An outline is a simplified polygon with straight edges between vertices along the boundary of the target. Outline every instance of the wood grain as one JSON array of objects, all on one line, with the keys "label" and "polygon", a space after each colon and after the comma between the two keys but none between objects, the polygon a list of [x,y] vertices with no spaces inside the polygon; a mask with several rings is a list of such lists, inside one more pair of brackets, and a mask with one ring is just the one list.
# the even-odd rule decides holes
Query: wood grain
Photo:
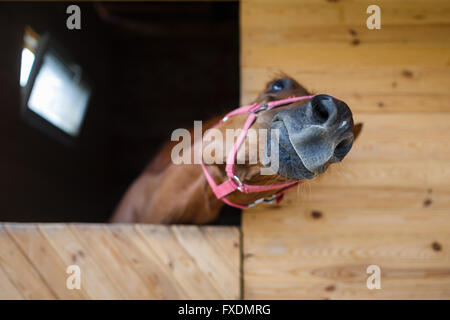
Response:
[{"label": "wood grain", "polygon": [[[364,126],[361,135],[342,164],[331,166],[326,174],[291,191],[281,206],[259,206],[246,211],[243,216],[243,256],[244,298],[252,299],[450,299],[450,152],[450,3],[442,1],[377,1],[382,11],[382,30],[368,30],[365,25],[365,10],[370,2],[362,0],[344,0],[329,2],[281,0],[275,3],[267,0],[244,0],[241,4],[241,103],[251,102],[267,82],[282,72],[292,76],[313,93],[330,93],[347,102],[354,114],[355,122],[363,122]],[[366,286],[366,267],[373,264],[380,266],[382,274],[382,290],[369,290]]]},{"label": "wood grain", "polygon": [[[214,244],[208,241],[198,227],[175,227],[167,228],[156,226],[140,225],[135,227],[146,240],[148,244],[158,257],[171,271],[171,277],[175,279],[183,289],[190,299],[236,299],[240,297],[240,288],[239,279],[240,271],[236,267],[236,262],[239,258],[239,238],[234,238],[232,248],[226,250],[234,252],[230,259],[224,255],[218,255],[217,252],[223,252]],[[223,261],[229,259],[235,262],[231,264]],[[236,242],[238,246],[234,246]]]},{"label": "wood grain", "polygon": [[102,299],[119,299],[123,298],[121,293],[108,277],[103,270],[102,265],[98,265],[93,257],[88,252],[68,226],[63,224],[40,224],[38,228],[50,244],[56,251],[66,266],[74,264],[79,266],[81,270],[87,271],[82,273],[83,284],[82,289],[86,294],[88,298],[93,299],[97,297],[102,297]]},{"label": "wood grain", "polygon": [[[27,257],[16,244],[13,238],[10,237],[6,231],[3,225],[0,225],[0,265],[6,275],[10,281],[25,299],[52,299],[56,298],[55,293],[49,288],[36,268],[35,268]],[[17,297],[14,291],[12,292],[10,298]],[[4,296],[8,295],[5,291]],[[7,285],[5,281],[5,287]]]},{"label": "wood grain", "polygon": [[39,272],[46,284],[55,294],[58,299],[84,299],[88,297],[85,294],[84,290],[68,290],[66,287],[66,280],[68,276],[66,272],[67,265],[65,265],[60,257],[43,236],[35,224],[12,224],[4,226],[8,233],[14,240],[33,265],[38,268]]},{"label": "wood grain", "polygon": [[[274,78],[283,71],[297,80],[311,92],[316,93],[326,93],[331,94],[345,101],[352,109],[353,113],[376,113],[380,114],[393,113],[440,113],[450,111],[450,96],[448,92],[448,84],[450,77],[450,68],[428,68],[408,67],[368,68],[364,67],[346,68],[334,68],[325,70],[311,66],[303,69],[291,66],[287,69],[277,68],[246,68],[241,73],[242,81],[249,84],[243,93],[242,98],[242,103],[249,103],[257,96],[268,81]],[[345,79],[346,86],[342,86],[342,79]],[[432,100],[429,95],[433,95]]]},{"label": "wood grain", "polygon": [[[186,226],[171,227],[163,226],[152,226],[81,224],[0,224],[0,299],[223,299],[240,299],[240,233],[235,227],[207,227],[203,228]],[[67,275],[66,270],[69,265],[78,265],[81,271],[81,290],[70,290],[66,288]]]}]

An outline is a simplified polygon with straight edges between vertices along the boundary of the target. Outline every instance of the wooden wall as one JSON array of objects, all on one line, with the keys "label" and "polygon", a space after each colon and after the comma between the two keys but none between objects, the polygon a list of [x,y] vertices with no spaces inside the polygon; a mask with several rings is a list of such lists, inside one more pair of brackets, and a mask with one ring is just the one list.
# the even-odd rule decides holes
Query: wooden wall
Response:
[{"label": "wooden wall", "polygon": [[[355,122],[364,122],[362,134],[343,163],[332,167],[324,176],[291,192],[281,208],[259,207],[246,211],[243,217],[244,283],[244,297],[250,299],[268,298],[309,299],[384,298],[450,298],[450,91],[450,2],[438,0],[388,0],[382,1],[346,0],[323,1],[309,0],[242,0],[241,5],[241,80],[242,104],[251,101],[267,81],[281,71],[292,76],[313,92],[332,94],[347,102],[354,113]],[[381,7],[381,30],[369,30],[366,26],[366,8],[374,2]],[[366,286],[366,267],[373,264],[378,265],[382,273],[381,290],[369,290]]]}]

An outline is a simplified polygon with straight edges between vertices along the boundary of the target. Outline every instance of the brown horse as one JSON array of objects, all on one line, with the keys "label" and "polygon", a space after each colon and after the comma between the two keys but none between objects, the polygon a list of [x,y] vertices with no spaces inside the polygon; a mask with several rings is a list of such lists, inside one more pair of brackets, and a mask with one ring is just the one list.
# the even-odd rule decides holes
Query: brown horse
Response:
[{"label": "brown horse", "polygon": [[[317,95],[310,99],[293,103],[262,113],[252,125],[252,129],[279,129],[279,164],[277,172],[269,175],[260,174],[262,168],[266,167],[270,164],[262,159],[250,164],[249,150],[262,148],[269,149],[269,140],[265,146],[246,137],[245,148],[240,149],[237,156],[237,163],[235,172],[242,182],[251,185],[266,185],[298,180],[311,179],[325,171],[331,163],[341,161],[350,150],[355,139],[362,128],[362,124],[354,125],[351,111],[345,103],[328,95]],[[216,197],[208,183],[199,164],[174,164],[171,158],[171,151],[177,142],[167,144],[131,186],[119,204],[112,218],[112,222],[179,223],[206,223],[215,219],[224,203]],[[270,82],[256,100],[259,104],[295,96],[304,96],[309,95],[306,89],[288,76]],[[207,166],[208,171],[218,184],[228,179],[225,172],[226,152],[222,152],[224,160],[219,163],[214,163],[214,154],[208,156],[201,151],[204,162],[213,164]],[[226,197],[236,204],[249,204],[260,198],[271,196],[280,190],[272,190],[256,193],[243,193],[236,190]],[[225,134],[225,129],[241,129],[244,125],[248,115],[236,115],[216,128]],[[210,128],[219,121],[219,117],[203,124],[203,130]],[[202,143],[204,151],[206,147],[213,147],[217,140]],[[193,151],[198,140],[192,142],[191,147]]]}]

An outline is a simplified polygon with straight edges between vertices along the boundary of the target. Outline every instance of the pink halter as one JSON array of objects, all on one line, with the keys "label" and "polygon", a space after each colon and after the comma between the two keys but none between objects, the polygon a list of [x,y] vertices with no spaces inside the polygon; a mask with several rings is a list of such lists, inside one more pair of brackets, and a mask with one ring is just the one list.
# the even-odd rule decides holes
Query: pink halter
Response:
[{"label": "pink halter", "polygon": [[[231,206],[243,209],[251,207],[262,202],[272,202],[276,200],[278,204],[282,199],[286,191],[293,187],[297,186],[302,181],[295,181],[278,184],[264,185],[250,185],[242,183],[238,176],[234,173],[235,162],[238,150],[245,138],[249,129],[256,119],[259,114],[280,106],[314,97],[314,96],[303,96],[299,97],[293,97],[281,100],[274,101],[263,104],[256,103],[238,108],[230,112],[217,123],[215,127],[227,121],[229,117],[240,114],[249,114],[242,131],[233,147],[232,152],[227,156],[226,165],[226,173],[229,179],[218,186],[204,164],[201,163],[205,176],[216,197]],[[284,188],[283,190],[273,195],[269,198],[261,198],[250,204],[246,205],[235,204],[224,197],[237,190],[244,193],[253,193],[277,189]]]}]

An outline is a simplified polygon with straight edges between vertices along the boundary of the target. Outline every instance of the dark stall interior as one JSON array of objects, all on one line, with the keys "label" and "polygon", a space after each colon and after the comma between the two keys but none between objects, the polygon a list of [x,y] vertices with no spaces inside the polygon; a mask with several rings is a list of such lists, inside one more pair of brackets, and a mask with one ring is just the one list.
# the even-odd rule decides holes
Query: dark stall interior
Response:
[{"label": "dark stall interior", "polygon": [[[237,2],[159,3],[76,3],[81,9],[82,30],[68,30],[66,24],[68,3],[2,3],[0,5],[0,32],[2,39],[0,54],[0,99],[2,111],[0,118],[0,221],[35,222],[105,222],[130,184],[143,169],[162,144],[170,139],[171,132],[176,128],[193,126],[193,120],[205,120],[239,104],[239,31]],[[21,89],[19,83],[22,50],[24,43],[24,30],[28,25],[39,35],[49,32],[54,40],[80,65],[92,85],[92,93],[79,136],[70,143],[64,143],[35,126],[30,126],[20,113]],[[216,224],[239,224],[239,212],[229,207]]]}]

